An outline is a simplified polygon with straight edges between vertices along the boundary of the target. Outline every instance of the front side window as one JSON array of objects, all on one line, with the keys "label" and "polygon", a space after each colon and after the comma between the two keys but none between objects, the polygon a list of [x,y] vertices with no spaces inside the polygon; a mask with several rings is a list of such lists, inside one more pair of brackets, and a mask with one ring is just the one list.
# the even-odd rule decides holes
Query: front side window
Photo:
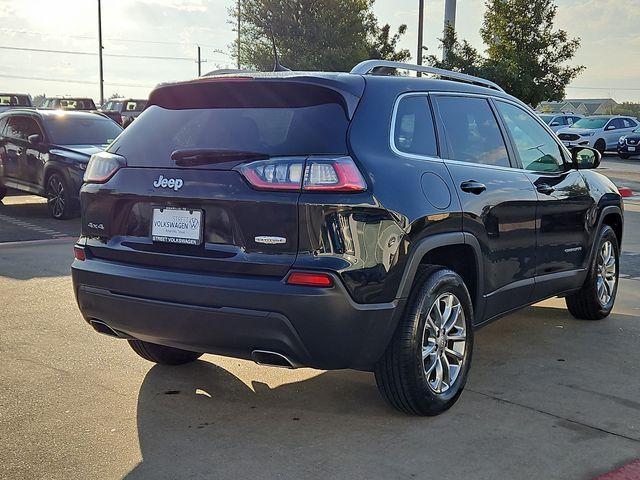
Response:
[{"label": "front side window", "polygon": [[505,143],[496,119],[487,100],[482,98],[468,97],[451,97],[443,96],[437,98],[438,110],[441,118],[449,152],[449,159],[489,165],[510,167],[510,164]]},{"label": "front side window", "polygon": [[429,156],[437,156],[437,150],[433,120],[427,96],[409,96],[401,99],[398,105],[396,112],[393,134],[393,139],[396,149],[405,153]]},{"label": "front side window", "polygon": [[554,172],[563,171],[563,162],[559,146],[550,134],[530,115],[524,110],[514,105],[496,100],[497,108],[501,115],[514,142],[524,169],[533,171]]},{"label": "front side window", "polygon": [[41,130],[35,120],[29,117],[21,116],[12,116],[8,121],[6,135],[13,138],[27,140],[30,135],[35,134],[42,134]]}]

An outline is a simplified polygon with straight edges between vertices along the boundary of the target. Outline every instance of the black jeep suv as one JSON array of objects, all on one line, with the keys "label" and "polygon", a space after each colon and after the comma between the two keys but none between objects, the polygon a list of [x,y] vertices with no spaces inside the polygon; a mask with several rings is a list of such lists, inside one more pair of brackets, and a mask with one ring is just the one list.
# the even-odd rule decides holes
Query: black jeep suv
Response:
[{"label": "black jeep suv", "polygon": [[[157,363],[182,364],[209,352],[282,367],[349,368],[374,371],[379,390],[393,407],[415,415],[435,415],[451,407],[462,391],[471,363],[474,329],[516,309],[553,296],[565,296],[570,313],[581,319],[600,319],[610,314],[616,295],[623,214],[621,198],[611,181],[593,171],[601,156],[585,146],[569,151],[529,108],[488,81],[447,71],[380,61],[367,61],[345,73],[309,73],[237,74],[159,86],[150,96],[148,108],[105,152],[92,156],[81,193],[82,235],[76,245],[72,268],[75,294],[84,317],[99,332],[128,340],[138,355]],[[379,74],[395,69],[417,70],[440,78]]]}]

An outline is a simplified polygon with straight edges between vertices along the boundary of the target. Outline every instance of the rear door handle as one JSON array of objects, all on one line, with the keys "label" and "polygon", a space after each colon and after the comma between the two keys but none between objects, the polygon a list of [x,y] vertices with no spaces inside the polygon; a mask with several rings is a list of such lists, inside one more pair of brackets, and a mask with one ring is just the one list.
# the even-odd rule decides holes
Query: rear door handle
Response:
[{"label": "rear door handle", "polygon": [[462,182],[460,186],[461,190],[468,193],[472,193],[477,195],[480,194],[486,190],[486,185],[483,184],[474,180],[470,180],[468,181]]},{"label": "rear door handle", "polygon": [[547,184],[541,184],[537,186],[537,191],[543,194],[549,195],[555,191],[555,189]]}]

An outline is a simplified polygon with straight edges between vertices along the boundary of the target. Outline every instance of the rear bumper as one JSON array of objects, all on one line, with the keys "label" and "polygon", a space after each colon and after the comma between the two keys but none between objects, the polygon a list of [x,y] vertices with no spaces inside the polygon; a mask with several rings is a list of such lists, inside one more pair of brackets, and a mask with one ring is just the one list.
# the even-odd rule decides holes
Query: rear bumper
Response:
[{"label": "rear bumper", "polygon": [[353,368],[370,369],[383,353],[395,329],[397,312],[401,312],[404,300],[381,304],[355,304],[336,275],[333,288],[322,288],[291,286],[276,278],[244,277],[228,277],[147,268],[88,258],[84,261],[75,260],[72,266],[74,289],[80,310],[87,321],[99,320],[123,335],[146,341],[185,349],[249,359],[253,350],[272,351],[286,356],[297,365],[325,369]]}]

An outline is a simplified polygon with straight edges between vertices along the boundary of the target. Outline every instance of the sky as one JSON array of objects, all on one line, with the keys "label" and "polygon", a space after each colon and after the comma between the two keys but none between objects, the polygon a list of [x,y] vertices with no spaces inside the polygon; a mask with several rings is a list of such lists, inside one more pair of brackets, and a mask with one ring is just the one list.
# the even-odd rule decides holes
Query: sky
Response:
[{"label": "sky", "polygon": [[[197,74],[196,45],[201,45],[204,72],[218,68],[234,66],[228,52],[235,35],[227,10],[235,4],[235,0],[102,0],[102,19],[104,63],[105,98],[117,93],[124,96],[145,97],[155,85],[162,82],[194,78]],[[0,91],[55,95],[74,95],[99,99],[97,41],[97,0],[0,0]],[[640,51],[640,0],[557,0],[558,10],[556,26],[582,39],[582,45],[572,63],[586,66],[586,70],[567,89],[568,98],[613,98],[618,101],[640,101],[640,62],[637,55]],[[417,36],[418,0],[376,0],[374,10],[380,23],[390,23],[394,29],[404,22],[409,28],[400,46],[409,48],[415,59]],[[484,0],[457,0],[456,29],[460,38],[468,39],[477,49],[484,49],[479,34],[485,7]],[[424,45],[439,54],[437,38],[441,37],[445,0],[425,0]],[[34,50],[59,50],[83,54],[44,52]],[[165,59],[139,57],[171,57]]]}]

